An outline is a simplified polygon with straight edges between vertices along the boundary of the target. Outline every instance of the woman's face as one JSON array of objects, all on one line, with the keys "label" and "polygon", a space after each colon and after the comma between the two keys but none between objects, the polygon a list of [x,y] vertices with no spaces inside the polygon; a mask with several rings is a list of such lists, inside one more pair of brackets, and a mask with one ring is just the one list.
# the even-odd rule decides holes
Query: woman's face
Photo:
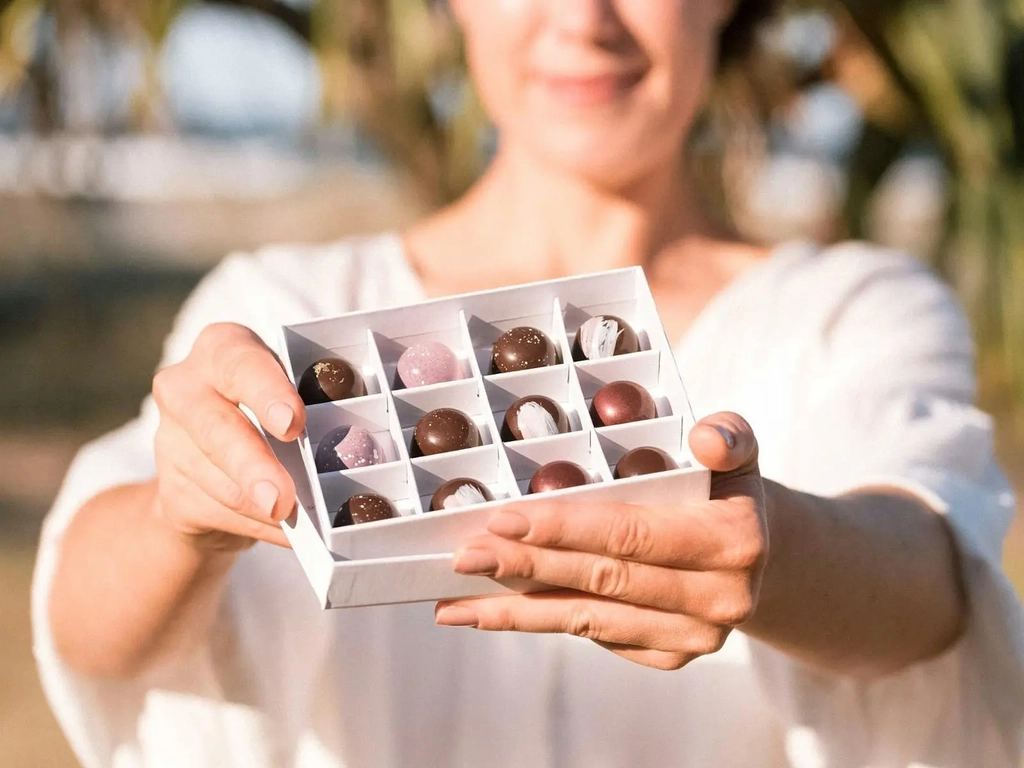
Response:
[{"label": "woman's face", "polygon": [[660,164],[676,160],[704,93],[715,60],[717,36],[733,7],[734,0],[452,0],[465,34],[470,65],[477,89],[505,141],[566,172],[606,187],[624,186]]}]

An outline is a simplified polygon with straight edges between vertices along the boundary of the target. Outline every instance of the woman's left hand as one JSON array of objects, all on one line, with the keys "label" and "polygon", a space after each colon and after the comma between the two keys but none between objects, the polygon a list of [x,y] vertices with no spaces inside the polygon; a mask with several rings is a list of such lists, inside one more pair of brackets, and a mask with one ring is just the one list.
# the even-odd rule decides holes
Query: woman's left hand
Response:
[{"label": "woman's left hand", "polygon": [[690,446],[697,460],[712,471],[711,501],[644,506],[616,503],[579,507],[562,503],[532,503],[507,506],[493,516],[486,534],[470,540],[456,552],[455,569],[461,573],[501,578],[524,578],[556,587],[555,591],[438,603],[435,619],[439,625],[473,627],[483,630],[570,634],[587,638],[629,660],[658,669],[678,669],[697,657],[719,651],[730,631],[750,619],[756,607],[768,551],[768,539],[764,490],[757,462],[758,447],[750,426],[736,414],[723,413],[703,420],[691,431]]}]

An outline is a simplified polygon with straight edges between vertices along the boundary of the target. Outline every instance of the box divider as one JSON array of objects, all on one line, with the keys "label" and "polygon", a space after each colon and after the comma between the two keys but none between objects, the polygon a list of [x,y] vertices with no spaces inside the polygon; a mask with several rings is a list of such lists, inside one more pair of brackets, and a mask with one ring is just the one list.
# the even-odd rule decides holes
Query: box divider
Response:
[{"label": "box divider", "polygon": [[369,354],[375,371],[383,385],[383,393],[386,398],[387,406],[389,430],[397,452],[399,461],[403,463],[407,470],[407,478],[409,498],[413,507],[414,515],[423,514],[423,510],[418,487],[411,463],[409,448],[405,442],[403,431],[397,413],[397,408],[392,388],[386,380],[384,364],[372,329],[367,329],[367,335]]},{"label": "box divider", "polygon": [[[484,377],[475,354],[470,355],[470,366],[473,377],[477,384],[486,423],[498,452],[498,477],[512,499],[519,498],[521,494],[514,477],[503,440],[500,431],[500,425],[497,423],[484,381]],[[469,328],[468,317],[464,309],[459,311],[460,326],[465,346],[468,350],[473,350],[473,344]]]}]

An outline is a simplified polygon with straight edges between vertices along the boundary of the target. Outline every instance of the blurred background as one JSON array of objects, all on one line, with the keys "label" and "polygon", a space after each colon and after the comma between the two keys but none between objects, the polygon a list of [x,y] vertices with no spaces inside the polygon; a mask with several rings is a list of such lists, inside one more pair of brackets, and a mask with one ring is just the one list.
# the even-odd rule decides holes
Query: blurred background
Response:
[{"label": "blurred background", "polygon": [[[0,0],[0,585],[0,762],[10,768],[75,764],[39,692],[30,650],[28,591],[38,528],[77,446],[131,417],[146,392],[173,314],[198,279],[227,252],[275,241],[326,241],[349,234],[398,227],[461,193],[485,167],[497,141],[466,79],[458,33],[441,0]],[[760,32],[752,56],[723,74],[693,142],[693,152],[719,214],[752,240],[867,238],[909,251],[938,270],[955,288],[971,314],[978,341],[983,404],[998,419],[1000,455],[1017,488],[1024,490],[1024,0],[791,0]],[[1018,523],[1006,553],[1009,572],[1024,590],[1024,527]]]}]

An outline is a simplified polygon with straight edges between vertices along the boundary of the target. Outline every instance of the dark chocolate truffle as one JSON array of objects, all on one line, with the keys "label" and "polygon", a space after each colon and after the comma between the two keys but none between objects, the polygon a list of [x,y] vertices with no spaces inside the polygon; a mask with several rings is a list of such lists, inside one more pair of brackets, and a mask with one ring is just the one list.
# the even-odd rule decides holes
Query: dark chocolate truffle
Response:
[{"label": "dark chocolate truffle", "polygon": [[305,405],[312,405],[365,396],[367,392],[365,382],[357,370],[348,362],[339,358],[327,358],[314,363],[303,373],[298,384],[298,391]]},{"label": "dark chocolate truffle", "polygon": [[538,329],[530,327],[517,327],[503,333],[495,343],[493,348],[491,373],[507,373],[556,365],[559,361],[557,349],[548,337]]},{"label": "dark chocolate truffle", "polygon": [[319,442],[315,457],[315,463],[318,473],[328,473],[380,464],[384,462],[386,457],[380,445],[371,433],[364,428],[355,426],[344,426],[328,434]]},{"label": "dark chocolate truffle", "polygon": [[534,494],[560,490],[590,484],[592,480],[591,476],[581,467],[573,462],[565,461],[554,461],[540,467],[531,479],[528,490],[528,494]]},{"label": "dark chocolate truffle", "polygon": [[646,389],[636,383],[627,381],[617,381],[604,386],[594,396],[590,412],[595,426],[602,427],[629,423],[657,418],[656,404]]},{"label": "dark chocolate truffle", "polygon": [[577,332],[573,347],[573,357],[576,362],[609,358],[615,356],[635,353],[640,351],[639,338],[633,329],[621,318],[611,315],[600,315],[587,320]]},{"label": "dark chocolate truffle", "polygon": [[374,494],[358,494],[353,496],[342,505],[334,521],[334,527],[339,527],[365,523],[394,518],[398,516],[397,510],[387,498]]},{"label": "dark chocolate truffle", "polygon": [[517,400],[507,411],[502,429],[503,440],[508,441],[539,438],[565,433],[570,430],[569,418],[559,404],[552,399],[544,396],[529,396]]},{"label": "dark chocolate truffle", "polygon": [[615,479],[623,479],[675,470],[679,468],[677,462],[666,452],[656,447],[640,447],[627,452],[619,461],[616,467],[615,474]]},{"label": "dark chocolate truffle", "polygon": [[430,511],[440,511],[460,508],[492,501],[495,499],[488,488],[478,481],[468,478],[458,478],[447,482],[437,489],[431,500]]},{"label": "dark chocolate truffle", "polygon": [[474,422],[466,414],[451,408],[442,408],[427,413],[416,425],[412,439],[411,452],[414,457],[434,455],[477,447],[482,444],[481,436]]}]

